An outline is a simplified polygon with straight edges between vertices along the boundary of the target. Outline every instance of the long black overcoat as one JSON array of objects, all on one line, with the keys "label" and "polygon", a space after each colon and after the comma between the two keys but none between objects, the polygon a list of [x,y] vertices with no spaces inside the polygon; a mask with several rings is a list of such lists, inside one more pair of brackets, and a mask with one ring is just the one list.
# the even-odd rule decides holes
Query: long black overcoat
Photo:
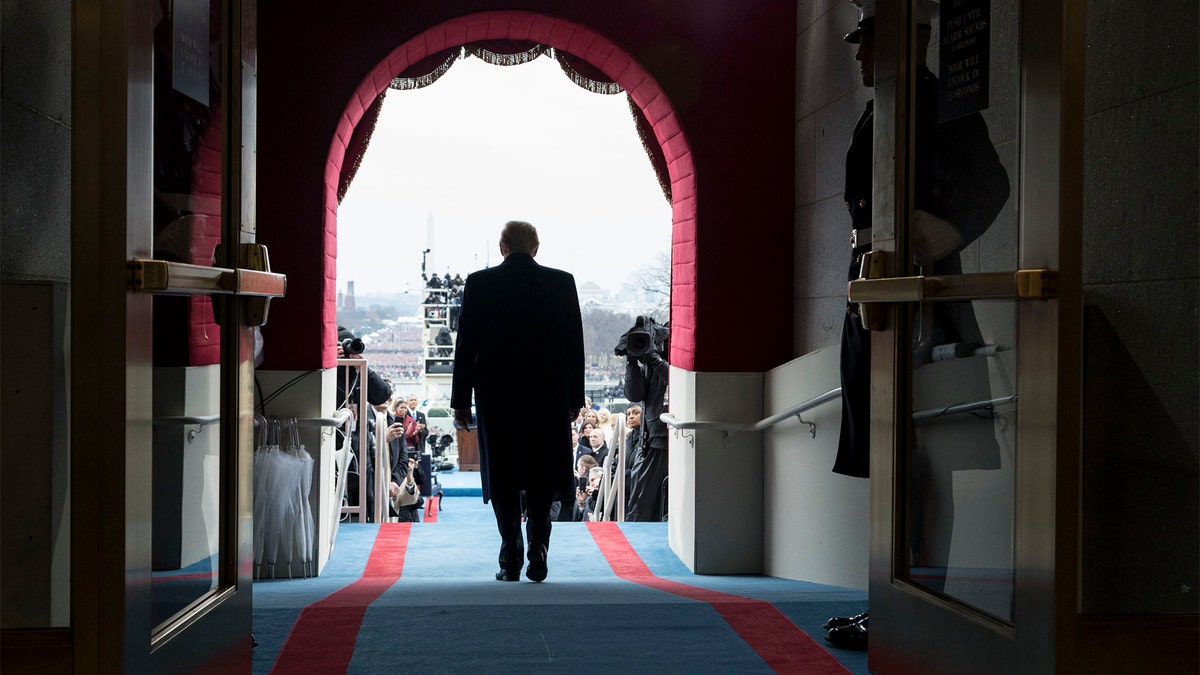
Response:
[{"label": "long black overcoat", "polygon": [[584,357],[581,316],[574,278],[566,272],[538,265],[529,254],[511,253],[499,266],[471,273],[465,283],[456,343],[451,403],[454,410],[469,408],[474,390],[484,502],[493,495],[517,489],[550,490],[557,499],[574,498],[574,482],[570,441],[570,422],[584,403]]},{"label": "long black overcoat", "polygon": [[[978,112],[940,124],[938,118],[938,79],[923,65],[917,72],[917,103],[918,107],[915,206],[952,223],[963,237],[959,249],[923,270],[928,275],[962,274],[959,251],[977,239],[993,222],[1011,194],[1008,176],[989,138],[987,124]],[[839,445],[833,472],[856,477],[869,477],[870,333],[863,328],[856,305],[847,304],[843,327],[841,357],[842,415]],[[873,101],[869,101],[855,128],[846,159],[845,202],[854,230],[872,227],[873,133]],[[937,303],[933,322],[940,342],[982,342],[970,303]],[[847,280],[859,278],[862,255],[872,249],[869,237],[854,247]],[[999,467],[990,460],[984,468]]]}]

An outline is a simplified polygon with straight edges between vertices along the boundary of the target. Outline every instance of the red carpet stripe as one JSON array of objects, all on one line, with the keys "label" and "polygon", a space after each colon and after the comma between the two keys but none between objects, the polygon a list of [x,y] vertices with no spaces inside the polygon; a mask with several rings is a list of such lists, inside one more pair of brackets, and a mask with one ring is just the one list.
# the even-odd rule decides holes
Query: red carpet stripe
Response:
[{"label": "red carpet stripe", "polygon": [[694,600],[709,603],[775,672],[842,675],[850,672],[822,647],[786,617],[771,603],[693,586],[657,577],[640,558],[615,522],[588,522],[588,529],[614,572],[619,578]]},{"label": "red carpet stripe", "polygon": [[426,505],[424,515],[424,522],[429,523],[437,522],[437,516],[440,503],[440,498],[435,495],[426,498]]},{"label": "red carpet stripe", "polygon": [[282,675],[316,673],[345,673],[354,651],[356,641],[367,606],[375,600],[401,577],[411,527],[411,523],[381,523],[372,550],[360,579],[303,609],[284,644],[270,673]]}]

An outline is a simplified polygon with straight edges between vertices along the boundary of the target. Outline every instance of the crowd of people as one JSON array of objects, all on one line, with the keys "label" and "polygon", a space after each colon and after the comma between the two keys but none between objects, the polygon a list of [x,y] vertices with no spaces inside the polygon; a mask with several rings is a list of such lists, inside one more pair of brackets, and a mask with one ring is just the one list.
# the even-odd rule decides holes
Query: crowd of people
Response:
[{"label": "crowd of people", "polygon": [[[339,404],[357,412],[359,399],[365,389],[367,403],[376,414],[367,414],[367,436],[365,440],[358,437],[357,425],[351,425],[352,431],[348,439],[355,461],[348,474],[365,471],[367,475],[366,506],[369,520],[373,520],[376,496],[374,487],[377,419],[384,424],[383,438],[388,447],[385,457],[390,469],[388,516],[402,522],[419,521],[425,495],[429,494],[432,486],[420,459],[425,453],[430,432],[424,413],[418,410],[419,400],[415,393],[402,393],[395,384],[370,367],[366,368],[366,382],[357,382],[357,372],[348,373],[340,366],[337,375]],[[344,347],[345,341],[355,339],[354,333],[339,325],[337,353],[338,359],[363,358],[361,354],[347,353]],[[358,482],[350,478],[346,482],[348,503],[359,505]]]},{"label": "crowd of people", "polygon": [[396,382],[416,382],[424,370],[421,362],[422,340],[422,330],[420,325],[415,323],[396,323],[380,331],[371,345],[370,358],[372,367],[378,369],[382,376]]},{"label": "crowd of people", "polygon": [[[602,488],[624,496],[626,520],[665,520],[666,439],[663,429],[656,429],[652,437],[646,425],[644,405],[639,402],[630,404],[621,415],[593,403],[590,396],[571,424],[571,448],[576,494],[552,505],[554,521],[589,521],[617,518],[614,495],[602,500]],[[397,324],[372,344],[368,388],[368,404],[386,420],[385,434],[392,477],[389,486],[389,516],[402,521],[419,521],[423,494],[418,486],[429,481],[417,459],[428,450],[429,429],[417,406],[417,395],[399,393],[398,389],[408,386],[421,369],[422,334],[418,324]],[[625,371],[592,365],[585,370],[585,379],[618,381],[619,394],[664,399],[665,387],[647,388],[647,383],[667,380],[653,375],[655,364],[645,365],[637,358],[628,358]],[[462,276],[427,277],[426,324],[454,321],[463,291]],[[364,463],[368,476],[367,509],[374,514],[374,473],[375,419],[368,419],[369,435]],[[350,481],[350,503],[357,503],[356,485]],[[624,454],[624,481],[617,475]],[[657,401],[653,408],[661,413],[665,401]],[[357,458],[358,438],[351,440]],[[609,488],[603,488],[606,469]]]},{"label": "crowd of people", "polygon": [[464,281],[459,273],[452,276],[447,272],[442,278],[435,274],[424,278],[425,287],[430,290],[423,302],[424,314],[427,324],[435,322],[446,322],[450,331],[456,331],[460,307],[462,300]]},{"label": "crowd of people", "polygon": [[[553,520],[560,522],[616,519],[615,508],[602,516],[603,504],[597,506],[606,467],[612,490],[617,490],[621,452],[625,454],[625,495],[636,494],[633,468],[641,461],[645,440],[643,422],[643,406],[639,403],[630,404],[623,413],[611,413],[607,408],[593,404],[590,397],[571,425],[571,448],[563,450],[572,454],[576,488],[574,499],[565,499],[552,507]],[[428,441],[431,432],[424,414],[418,410],[419,400],[416,394],[401,392],[398,384],[368,369],[368,403],[385,420],[384,439],[388,446],[387,458],[391,471],[389,486],[389,517],[401,522],[420,522],[424,499],[430,489],[427,475],[418,458],[430,449]],[[374,513],[374,461],[377,418],[370,416],[367,421],[368,430],[367,455],[364,459],[368,476],[367,512]],[[642,511],[641,520],[664,519],[661,511]],[[349,481],[350,503],[357,503],[356,482]],[[634,504],[627,502],[626,513],[638,518]],[[351,441],[357,458],[359,441],[355,437]],[[350,400],[356,400],[358,390],[356,386]],[[372,363],[378,356],[372,353]]]},{"label": "crowd of people", "polygon": [[394,391],[392,396],[387,402],[373,407],[383,416],[387,426],[383,437],[388,446],[388,457],[390,461],[389,500],[389,515],[400,522],[420,522],[424,498],[432,489],[419,458],[425,454],[429,431],[424,413],[418,410],[419,400],[415,394],[402,395]]},{"label": "crowd of people", "polygon": [[[645,465],[649,446],[643,419],[643,404],[631,403],[622,415],[610,413],[607,408],[592,405],[590,399],[572,424],[572,448],[576,491],[574,501],[564,501],[554,514],[557,521],[582,521],[613,520],[617,517],[615,503],[606,499],[601,503],[603,486],[607,474],[609,489],[619,494],[621,458],[624,453],[624,490],[626,520],[664,520],[666,515],[661,482],[662,478],[653,478],[657,483],[652,486],[639,486],[636,468]],[[655,503],[651,508],[638,508],[637,497],[644,494],[653,494]]]},{"label": "crowd of people", "polygon": [[600,382],[611,382],[618,381],[623,377],[624,367],[620,365],[612,366],[603,366],[596,364],[587,364],[585,367],[585,382],[591,383]]},{"label": "crowd of people", "polygon": [[458,310],[461,303],[463,282],[461,275],[446,274],[442,276],[432,275],[424,278],[425,287],[429,290],[422,304],[426,327],[433,325],[443,325],[444,334],[438,341],[438,345],[445,345],[435,353],[426,354],[422,326],[418,323],[398,322],[378,331],[371,344],[371,364],[385,378],[407,384],[417,382],[426,370],[426,358],[434,356],[450,356],[453,342],[451,332],[456,329]]}]

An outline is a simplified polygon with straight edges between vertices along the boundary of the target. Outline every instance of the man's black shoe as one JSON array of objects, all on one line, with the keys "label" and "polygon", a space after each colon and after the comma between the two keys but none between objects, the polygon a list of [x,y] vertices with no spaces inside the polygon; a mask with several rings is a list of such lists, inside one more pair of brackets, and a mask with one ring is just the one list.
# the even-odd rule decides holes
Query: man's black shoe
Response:
[{"label": "man's black shoe", "polygon": [[850,625],[861,621],[868,618],[869,611],[857,615],[845,617],[832,617],[826,621],[823,627],[827,631],[833,628]]},{"label": "man's black shoe", "polygon": [[525,572],[528,579],[535,582],[542,582],[546,577],[548,571],[546,561],[534,561],[530,560],[528,564]]},{"label": "man's black shoe", "polygon": [[868,625],[869,619],[864,619],[856,623],[830,629],[825,637],[826,642],[835,647],[848,650],[867,651],[868,643]]},{"label": "man's black shoe", "polygon": [[495,574],[496,580],[512,582],[519,581],[520,575],[520,571],[510,571],[502,569]]}]

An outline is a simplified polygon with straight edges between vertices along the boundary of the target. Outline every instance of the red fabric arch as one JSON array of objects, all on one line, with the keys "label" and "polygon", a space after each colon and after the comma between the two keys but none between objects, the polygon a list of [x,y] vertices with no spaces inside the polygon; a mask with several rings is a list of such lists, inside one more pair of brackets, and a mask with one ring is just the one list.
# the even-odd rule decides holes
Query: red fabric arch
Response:
[{"label": "red fabric arch", "polygon": [[666,159],[673,197],[671,346],[670,363],[692,371],[695,358],[696,242],[696,180],[691,150],[680,121],[661,87],[629,54],[593,30],[569,20],[521,11],[494,11],[459,17],[431,28],[396,48],[373,68],[361,82],[343,110],[329,148],[324,177],[325,186],[322,321],[324,325],[323,344],[330,345],[323,354],[323,367],[335,367],[336,317],[336,243],[338,192],[343,165],[356,128],[366,112],[397,74],[434,53],[472,42],[487,40],[529,40],[570,52],[620,84],[643,112]]}]

